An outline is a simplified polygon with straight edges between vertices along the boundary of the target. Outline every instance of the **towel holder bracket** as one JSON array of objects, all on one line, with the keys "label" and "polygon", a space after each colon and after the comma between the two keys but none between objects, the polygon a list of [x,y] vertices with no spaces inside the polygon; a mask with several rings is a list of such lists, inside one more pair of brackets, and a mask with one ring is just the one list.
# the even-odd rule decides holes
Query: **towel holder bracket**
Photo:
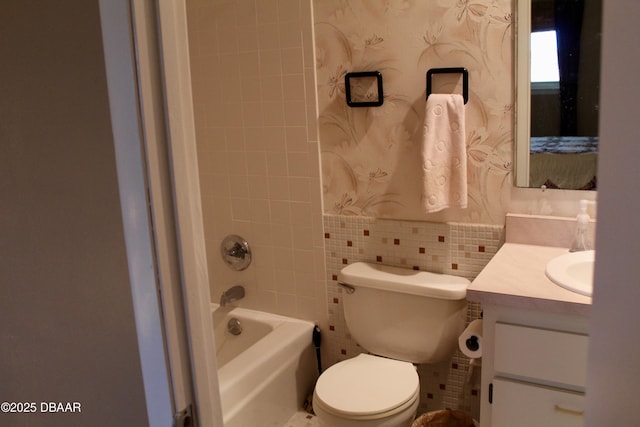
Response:
[{"label": "towel holder bracket", "polygon": [[[380,106],[384,103],[384,98],[382,80],[382,74],[378,71],[364,71],[362,72],[350,72],[345,75],[345,88],[346,102],[349,107],[371,107]],[[375,77],[377,90],[377,100],[365,101],[352,99],[351,80],[354,79],[364,78],[366,79]]]},{"label": "towel holder bracket", "polygon": [[428,70],[426,76],[426,96],[427,100],[432,91],[432,78],[433,74],[453,74],[458,73],[462,74],[463,84],[463,94],[464,104],[467,104],[469,96],[469,92],[468,88],[469,84],[468,70],[463,67],[452,67],[448,68],[433,68]]}]

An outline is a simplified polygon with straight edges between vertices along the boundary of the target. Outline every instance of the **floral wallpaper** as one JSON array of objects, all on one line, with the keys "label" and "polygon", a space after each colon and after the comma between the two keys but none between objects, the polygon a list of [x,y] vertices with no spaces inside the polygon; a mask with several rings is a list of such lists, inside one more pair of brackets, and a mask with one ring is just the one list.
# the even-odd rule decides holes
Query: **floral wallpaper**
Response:
[{"label": "floral wallpaper", "polygon": [[[324,205],[325,214],[351,215],[398,219],[487,223],[502,224],[511,186],[514,100],[513,63],[513,8],[511,0],[314,0],[316,63]],[[422,165],[420,150],[424,122],[426,71],[439,67],[465,67],[469,72],[469,100],[465,107],[467,157],[468,208],[447,210],[432,214],[424,213],[420,202]],[[349,71],[376,71],[383,75],[384,104],[380,107],[350,108],[345,103],[344,75]],[[454,80],[438,80],[438,92],[460,92],[459,84]],[[377,97],[376,92],[365,90],[364,96]]]}]

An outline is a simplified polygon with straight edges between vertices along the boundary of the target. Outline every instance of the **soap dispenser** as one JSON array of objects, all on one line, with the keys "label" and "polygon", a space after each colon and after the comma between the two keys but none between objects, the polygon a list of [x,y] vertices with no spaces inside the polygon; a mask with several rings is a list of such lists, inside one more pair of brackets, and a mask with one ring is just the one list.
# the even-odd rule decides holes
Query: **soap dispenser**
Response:
[{"label": "soap dispenser", "polygon": [[594,248],[588,237],[587,233],[590,217],[587,212],[589,201],[582,199],[579,203],[579,212],[576,218],[576,230],[572,245],[569,252],[585,251]]}]

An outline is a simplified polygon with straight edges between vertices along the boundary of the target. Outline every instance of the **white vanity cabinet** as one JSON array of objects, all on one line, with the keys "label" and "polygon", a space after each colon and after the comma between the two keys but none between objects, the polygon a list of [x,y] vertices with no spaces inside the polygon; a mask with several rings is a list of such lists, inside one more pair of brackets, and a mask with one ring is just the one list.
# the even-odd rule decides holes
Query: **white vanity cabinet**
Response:
[{"label": "white vanity cabinet", "polygon": [[588,319],[592,298],[568,290],[554,284],[545,275],[546,265],[550,260],[567,253],[575,228],[575,221],[564,218],[531,216],[508,214],[506,220],[505,243],[469,286],[466,298],[480,303],[484,314],[482,346],[481,408],[480,421],[481,427],[561,427],[582,426],[584,422],[584,398],[587,369]]},{"label": "white vanity cabinet", "polygon": [[559,427],[582,426],[584,421],[584,396],[587,367],[587,321],[585,317],[539,312],[533,310],[484,305],[482,385],[481,426],[486,427],[526,427],[530,426]]}]

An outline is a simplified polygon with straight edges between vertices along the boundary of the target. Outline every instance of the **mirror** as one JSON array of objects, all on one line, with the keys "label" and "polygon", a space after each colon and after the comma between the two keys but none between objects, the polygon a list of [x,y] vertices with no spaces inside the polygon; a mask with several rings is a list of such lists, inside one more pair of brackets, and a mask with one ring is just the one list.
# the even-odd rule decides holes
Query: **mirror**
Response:
[{"label": "mirror", "polygon": [[598,146],[598,125],[602,0],[518,0],[517,8],[516,71],[516,111],[515,184],[520,187],[537,187],[592,190],[597,188],[596,170]]}]

